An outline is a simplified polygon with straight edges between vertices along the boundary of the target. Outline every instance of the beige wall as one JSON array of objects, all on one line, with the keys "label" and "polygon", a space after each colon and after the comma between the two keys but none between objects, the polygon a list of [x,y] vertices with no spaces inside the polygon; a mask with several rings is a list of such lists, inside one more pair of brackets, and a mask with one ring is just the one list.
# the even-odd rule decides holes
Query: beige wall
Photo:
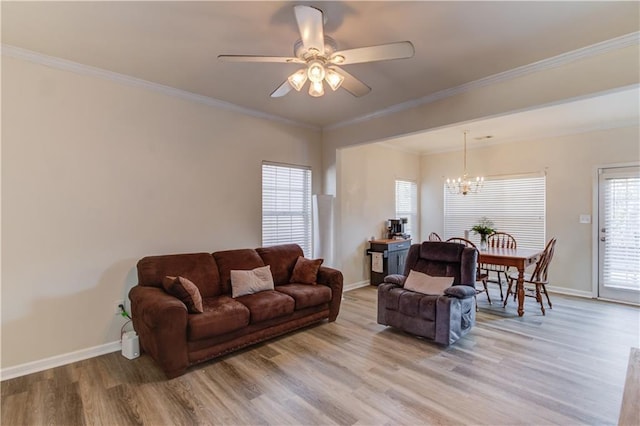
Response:
[{"label": "beige wall", "polygon": [[324,174],[323,189],[325,193],[335,193],[336,187],[335,170],[336,150],[342,147],[387,140],[403,135],[475,120],[564,102],[640,83],[640,49],[635,45],[607,51],[594,50],[598,53],[582,57],[578,55],[575,59],[555,62],[539,68],[534,67],[526,72],[514,72],[508,77],[501,77],[481,84],[471,85],[468,90],[391,114],[381,116],[365,121],[323,130],[323,163]]},{"label": "beige wall", "polygon": [[378,145],[366,145],[356,147],[341,149],[338,153],[338,177],[339,187],[337,208],[340,231],[337,237],[336,257],[339,261],[339,267],[343,272],[345,286],[361,283],[370,279],[370,258],[366,254],[370,237],[382,238],[386,220],[395,217],[395,179],[420,180],[420,160],[418,156]]},{"label": "beige wall", "polygon": [[[551,271],[551,286],[564,288],[571,293],[590,295],[592,287],[592,225],[579,223],[580,214],[596,215],[593,209],[594,179],[596,167],[640,160],[639,127],[631,127],[597,131],[574,135],[491,146],[468,151],[470,173],[485,175],[515,174],[547,170],[546,225],[546,238],[557,237],[558,242]],[[421,162],[421,205],[423,237],[433,230],[443,235],[443,176],[457,175],[461,169],[461,151],[423,156]]]},{"label": "beige wall", "polygon": [[3,56],[2,69],[2,368],[118,341],[123,319],[113,315],[113,301],[126,298],[127,290],[136,283],[135,262],[144,255],[260,246],[261,239],[261,160],[310,165],[314,171],[314,192],[320,192],[320,133],[229,112],[139,88],[63,71]]}]

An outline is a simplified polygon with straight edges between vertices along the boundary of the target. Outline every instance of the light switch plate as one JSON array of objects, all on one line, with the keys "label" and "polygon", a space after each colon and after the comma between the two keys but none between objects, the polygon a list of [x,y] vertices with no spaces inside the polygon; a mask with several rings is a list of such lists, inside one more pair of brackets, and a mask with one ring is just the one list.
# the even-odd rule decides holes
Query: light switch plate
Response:
[{"label": "light switch plate", "polygon": [[587,224],[591,223],[591,215],[587,214],[581,214],[579,218],[579,222],[582,224]]}]

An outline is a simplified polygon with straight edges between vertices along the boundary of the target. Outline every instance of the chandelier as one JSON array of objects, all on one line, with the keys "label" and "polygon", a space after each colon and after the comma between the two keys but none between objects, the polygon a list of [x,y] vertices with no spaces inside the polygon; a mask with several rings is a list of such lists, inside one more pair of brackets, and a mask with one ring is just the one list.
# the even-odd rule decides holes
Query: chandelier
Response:
[{"label": "chandelier", "polygon": [[459,194],[466,195],[469,193],[476,193],[480,191],[484,182],[484,177],[479,176],[472,179],[469,178],[467,171],[467,161],[466,138],[468,131],[464,130],[464,168],[462,177],[458,177],[457,179],[447,179],[446,184],[447,188],[451,194]]},{"label": "chandelier", "polygon": [[307,67],[297,71],[288,77],[289,84],[297,91],[300,91],[308,79],[310,82],[308,95],[315,97],[319,97],[324,95],[324,89],[323,80],[326,81],[330,88],[334,91],[338,89],[344,80],[344,76],[330,67],[326,67],[325,61],[321,57],[318,59],[314,59],[308,62]]}]

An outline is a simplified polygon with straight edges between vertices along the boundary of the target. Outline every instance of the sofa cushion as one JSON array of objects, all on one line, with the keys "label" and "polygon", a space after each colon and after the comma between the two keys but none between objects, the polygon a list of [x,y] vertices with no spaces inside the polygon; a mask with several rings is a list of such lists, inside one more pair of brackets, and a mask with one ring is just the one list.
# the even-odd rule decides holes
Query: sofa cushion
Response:
[{"label": "sofa cushion", "polygon": [[260,267],[265,266],[264,262],[258,254],[256,250],[252,249],[237,249],[233,250],[221,251],[213,253],[213,257],[217,265],[219,272],[221,285],[223,294],[231,294],[230,270],[251,270]]},{"label": "sofa cushion", "polygon": [[166,292],[179,299],[185,304],[189,313],[202,313],[203,311],[202,297],[197,287],[189,280],[183,277],[166,276],[163,282],[163,286]]},{"label": "sofa cushion", "polygon": [[188,254],[180,254],[153,256],[148,256],[143,258],[137,263],[138,281],[139,285],[146,286],[163,287],[163,281],[166,276],[180,276],[186,278],[195,284],[199,290],[202,297],[210,297],[219,295],[222,292],[219,279],[218,268],[211,254],[205,253],[192,253]]},{"label": "sofa cushion", "polygon": [[437,295],[443,295],[445,290],[453,285],[454,277],[447,277],[433,276],[413,270],[410,270],[410,272],[404,283],[404,289],[426,294]]},{"label": "sofa cushion", "polygon": [[228,296],[223,295],[215,297],[203,299],[203,313],[199,315],[189,315],[188,320],[188,340],[197,340],[227,333],[246,327],[249,323],[250,313],[247,307]]},{"label": "sofa cushion", "polygon": [[296,244],[284,244],[274,246],[258,248],[256,250],[259,255],[266,264],[270,265],[275,285],[288,284],[294,267],[299,256],[303,256],[303,252],[300,246]]},{"label": "sofa cushion", "polygon": [[276,290],[292,297],[295,301],[295,309],[298,310],[323,304],[330,302],[332,294],[330,287],[323,285],[316,285],[312,286],[304,284],[285,284],[287,285],[276,286]]},{"label": "sofa cushion", "polygon": [[320,267],[323,262],[323,259],[317,259],[313,260],[304,258],[305,257],[300,256],[297,260],[290,279],[290,283],[312,284],[316,284],[317,278],[317,274]]},{"label": "sofa cushion", "polygon": [[271,274],[270,266],[266,264],[266,266],[253,269],[254,270],[231,270],[230,275],[232,290],[232,297],[235,298],[243,295],[256,293],[262,291],[274,289],[274,285],[273,278]]},{"label": "sofa cushion", "polygon": [[283,293],[272,290],[268,290],[257,293],[238,297],[234,299],[247,307],[251,313],[250,322],[255,323],[276,318],[293,313],[295,308],[295,302],[293,298]]}]

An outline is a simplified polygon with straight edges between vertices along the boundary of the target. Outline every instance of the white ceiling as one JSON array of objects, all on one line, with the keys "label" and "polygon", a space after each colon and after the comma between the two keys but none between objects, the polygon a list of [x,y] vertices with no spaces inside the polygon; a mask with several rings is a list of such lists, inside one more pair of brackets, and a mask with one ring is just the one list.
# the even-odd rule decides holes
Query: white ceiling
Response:
[{"label": "white ceiling", "polygon": [[[230,103],[259,112],[318,127],[322,127],[359,117],[511,69],[640,30],[640,2],[567,2],[433,2],[423,1],[353,2],[216,1],[208,2],[54,2],[2,2],[2,43],[12,46],[126,75]],[[344,66],[346,70],[373,88],[370,94],[356,99],[343,90],[329,91],[321,98],[313,98],[302,92],[292,91],[283,98],[274,99],[269,96],[298,66],[290,64],[225,63],[216,59],[219,54],[247,54],[291,56],[294,42],[299,38],[292,6],[301,3],[311,4],[323,10],[326,18],[325,32],[336,40],[339,50],[405,40],[413,41],[417,53],[410,59]],[[482,125],[474,123],[473,135],[485,133],[511,139],[541,127],[529,124],[558,117],[557,110],[538,111],[534,121],[519,115],[488,120]],[[612,98],[614,109],[604,108],[600,102],[580,101],[574,113],[576,121],[588,116],[610,115],[612,121],[623,121],[638,113],[637,108],[613,114],[618,98]],[[416,138],[409,137],[401,141],[405,149],[425,151]],[[431,150],[445,149],[434,141]],[[459,141],[462,129],[452,129]],[[566,127],[575,123],[560,122]]]}]

